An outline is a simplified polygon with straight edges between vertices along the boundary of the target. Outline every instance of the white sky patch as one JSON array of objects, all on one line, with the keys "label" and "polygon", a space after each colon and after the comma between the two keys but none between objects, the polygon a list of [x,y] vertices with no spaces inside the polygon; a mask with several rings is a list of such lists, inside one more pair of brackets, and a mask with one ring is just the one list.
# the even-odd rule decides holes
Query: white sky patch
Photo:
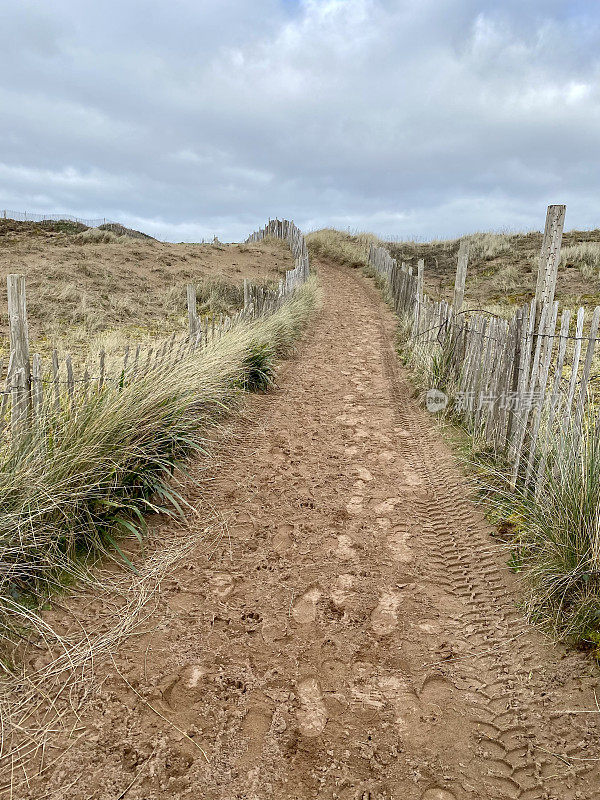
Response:
[{"label": "white sky patch", "polygon": [[124,188],[128,185],[126,179],[120,176],[106,174],[94,169],[85,174],[72,167],[67,167],[59,171],[31,168],[23,166],[13,166],[0,162],[0,179],[8,183],[13,181],[30,186],[40,187],[45,185],[49,188],[53,186],[83,189],[96,189],[101,188],[105,190],[109,187],[117,191]]}]

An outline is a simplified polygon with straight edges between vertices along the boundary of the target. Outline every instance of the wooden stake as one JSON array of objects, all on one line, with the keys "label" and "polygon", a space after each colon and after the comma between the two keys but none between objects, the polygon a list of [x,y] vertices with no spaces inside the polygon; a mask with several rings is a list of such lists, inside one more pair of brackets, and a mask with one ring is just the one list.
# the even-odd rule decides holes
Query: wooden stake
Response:
[{"label": "wooden stake", "polygon": [[32,390],[33,412],[35,418],[39,418],[42,412],[43,400],[43,389],[42,376],[41,357],[39,353],[34,353],[32,361]]},{"label": "wooden stake", "polygon": [[59,370],[58,352],[55,348],[52,353],[52,365],[53,379],[54,397],[55,409],[58,413],[61,409],[60,391]]},{"label": "wooden stake", "polygon": [[28,417],[31,411],[31,395],[30,391],[31,377],[28,330],[26,303],[25,276],[16,274],[8,274],[7,279],[8,306],[10,349],[12,360],[12,370],[16,372],[22,370],[23,374],[20,378],[21,385],[18,390],[19,395],[19,410],[15,418],[15,424],[21,423],[26,425]]},{"label": "wooden stake", "polygon": [[189,333],[190,337],[194,337],[196,333],[198,321],[197,318],[197,306],[196,289],[193,284],[187,284],[187,297],[188,317]]},{"label": "wooden stake", "polygon": [[67,375],[67,388],[70,401],[73,402],[74,392],[74,377],[71,357],[68,353],[65,358],[65,362]]},{"label": "wooden stake", "polygon": [[104,382],[105,376],[105,359],[106,355],[104,349],[101,349],[99,356],[99,369],[98,390],[99,393],[102,390]]},{"label": "wooden stake", "polygon": [[579,307],[576,320],[575,342],[571,373],[568,391],[563,412],[563,429],[568,426],[571,414],[571,408],[575,392],[579,365],[582,347],[583,332],[585,311],[583,307]]},{"label": "wooden stake", "polygon": [[600,321],[600,307],[595,307],[591,324],[585,361],[582,372],[578,401],[574,417],[573,431],[574,437],[574,444],[577,444],[583,423],[584,411],[587,394],[587,388],[591,371],[595,347]]},{"label": "wooden stake", "polygon": [[539,395],[535,400],[533,411],[533,420],[525,478],[525,484],[528,485],[533,469],[537,442],[541,421],[542,411],[545,400],[545,394],[553,348],[555,330],[558,312],[558,304],[556,300],[551,307],[550,319],[547,325],[546,332],[545,350],[537,377],[532,376],[532,390]]},{"label": "wooden stake", "polygon": [[[548,417],[546,425],[549,436],[552,432],[552,427],[558,402],[560,387],[565,356],[571,315],[570,310],[566,309],[562,314],[557,357],[554,376],[554,380],[550,396],[548,412]],[[535,491],[536,496],[539,496],[543,487],[545,478],[545,470],[547,459],[547,447],[542,450],[537,472]]]},{"label": "wooden stake", "polygon": [[543,304],[552,304],[554,299],[563,229],[566,211],[566,205],[550,205],[547,209],[546,223],[539,260],[535,299],[538,317]]},{"label": "wooden stake", "polygon": [[28,413],[26,373],[24,367],[14,371],[12,380],[11,430],[14,444],[20,440],[27,430],[27,421]]},{"label": "wooden stake", "polygon": [[455,316],[461,311],[464,300],[465,287],[469,252],[469,244],[467,240],[463,239],[460,244],[458,254],[458,259],[453,300],[452,304]]}]

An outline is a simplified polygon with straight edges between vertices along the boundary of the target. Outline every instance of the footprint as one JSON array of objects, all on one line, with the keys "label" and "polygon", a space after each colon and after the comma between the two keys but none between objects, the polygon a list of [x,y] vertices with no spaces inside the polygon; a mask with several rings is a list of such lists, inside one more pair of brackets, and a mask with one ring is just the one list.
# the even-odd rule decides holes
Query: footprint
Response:
[{"label": "footprint", "polygon": [[233,591],[235,584],[233,577],[227,573],[216,573],[210,577],[211,588],[212,592],[218,596],[220,600],[225,599]]},{"label": "footprint", "polygon": [[422,486],[424,482],[421,476],[414,470],[406,466],[403,471],[403,477],[405,485],[411,487],[417,487]]},{"label": "footprint", "polygon": [[376,635],[382,636],[391,633],[396,627],[398,622],[397,617],[397,610],[399,605],[399,601],[397,597],[393,592],[387,591],[382,594],[378,604],[371,615],[371,625]]},{"label": "footprint", "polygon": [[363,512],[363,496],[352,496],[349,502],[346,506],[346,511],[350,514],[357,515]]},{"label": "footprint", "polygon": [[425,793],[421,796],[421,800],[456,800],[456,796],[452,793],[446,790],[438,788],[433,788],[425,791]]},{"label": "footprint", "polygon": [[292,525],[286,524],[281,524],[273,535],[272,541],[274,550],[281,555],[285,555],[293,544],[292,534],[294,529]]},{"label": "footprint", "polygon": [[316,605],[321,596],[321,591],[316,587],[312,587],[294,603],[292,610],[292,616],[299,624],[308,624],[315,621],[316,617]]},{"label": "footprint", "polygon": [[419,698],[424,705],[436,706],[441,710],[447,709],[449,704],[456,692],[453,685],[446,679],[440,675],[433,674],[426,677],[419,693]]},{"label": "footprint", "polygon": [[413,559],[412,551],[408,542],[410,538],[410,532],[398,530],[391,533],[387,538],[387,545],[392,554],[393,558],[400,563],[410,563]]},{"label": "footprint", "polygon": [[394,497],[386,500],[379,504],[374,507],[374,512],[378,515],[384,516],[394,511],[396,506],[400,503],[400,498]]},{"label": "footprint", "polygon": [[187,688],[192,689],[196,688],[207,673],[207,669],[202,665],[196,663],[185,668],[182,672],[182,677]]},{"label": "footprint", "polygon": [[183,668],[179,674],[171,675],[157,687],[158,697],[173,709],[191,709],[197,701],[203,697],[210,679],[210,672],[204,664],[189,664]]},{"label": "footprint", "polygon": [[351,591],[355,580],[353,575],[349,574],[342,574],[337,577],[334,583],[330,596],[333,603],[337,608],[343,609],[347,603],[351,595]]},{"label": "footprint", "polygon": [[307,678],[299,683],[297,690],[300,706],[297,712],[297,719],[300,732],[307,737],[315,737],[320,735],[324,730],[327,720],[327,712],[324,704],[320,686],[315,678]]},{"label": "footprint", "polygon": [[395,714],[395,724],[400,728],[405,729],[409,727],[411,720],[419,710],[419,701],[408,681],[401,676],[397,675],[390,675],[377,677],[377,685],[379,690],[386,701],[393,709]]},{"label": "footprint", "polygon": [[239,762],[240,768],[247,769],[256,764],[259,759],[264,746],[265,740],[271,727],[273,716],[273,709],[272,704],[258,692],[257,696],[251,698],[251,704],[243,720],[241,727],[241,733],[247,747],[246,751],[240,756]]},{"label": "footprint", "polygon": [[357,557],[351,537],[341,533],[338,537],[338,545],[336,550],[336,554],[340,559],[347,560],[352,560]]},{"label": "footprint", "polygon": [[366,482],[369,482],[373,480],[373,476],[371,474],[366,468],[362,467],[356,467],[356,473],[359,479]]}]

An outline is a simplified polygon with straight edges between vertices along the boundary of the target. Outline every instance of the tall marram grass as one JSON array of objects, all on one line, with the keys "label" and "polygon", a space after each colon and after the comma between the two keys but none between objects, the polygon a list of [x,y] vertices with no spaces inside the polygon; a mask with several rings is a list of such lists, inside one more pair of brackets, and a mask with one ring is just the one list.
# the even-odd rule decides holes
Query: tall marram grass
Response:
[{"label": "tall marram grass", "polygon": [[576,266],[581,272],[584,277],[588,279],[597,278],[600,273],[600,242],[593,241],[591,242],[583,242],[568,246],[562,248],[561,253],[560,266],[565,267],[568,265]]},{"label": "tall marram grass", "polygon": [[355,268],[365,268],[368,263],[369,244],[381,244],[380,240],[373,234],[361,232],[353,234],[332,229],[322,229],[308,234],[306,239],[310,252],[318,256],[334,260],[338,263]]},{"label": "tall marram grass", "polygon": [[514,567],[522,574],[526,592],[525,605],[529,618],[544,627],[557,638],[594,643],[597,649],[600,644],[600,440],[592,418],[586,420],[581,435],[566,430],[549,433],[543,488],[537,493],[522,488],[512,489],[499,473],[494,476],[488,464],[487,471],[491,502],[495,505],[499,518],[510,522],[514,532],[508,542]]},{"label": "tall marram grass", "polygon": [[82,567],[103,553],[127,562],[128,556],[119,547],[119,537],[124,534],[144,542],[144,512],[163,511],[182,513],[186,502],[178,488],[185,460],[195,453],[206,454],[211,429],[234,407],[246,390],[266,389],[272,383],[276,361],[288,353],[315,305],[315,287],[312,281],[296,291],[292,299],[273,315],[235,326],[214,343],[164,370],[155,370],[125,386],[106,388],[57,412],[51,402],[44,409],[41,422],[13,448],[0,452],[0,634],[11,635],[52,592],[80,576]]}]

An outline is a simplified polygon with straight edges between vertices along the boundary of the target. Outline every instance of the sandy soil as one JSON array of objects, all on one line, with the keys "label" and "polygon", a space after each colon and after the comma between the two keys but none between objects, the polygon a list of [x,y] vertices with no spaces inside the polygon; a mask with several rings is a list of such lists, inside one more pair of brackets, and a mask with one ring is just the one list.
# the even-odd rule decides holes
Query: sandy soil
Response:
[{"label": "sandy soil", "polygon": [[160,609],[145,630],[122,645],[111,664],[97,664],[98,691],[80,719],[83,731],[49,774],[21,796],[30,800],[48,796],[102,800],[206,799],[211,800],[307,800],[314,797],[347,800],[573,800],[600,797],[597,713],[567,713],[595,710],[596,669],[584,656],[554,647],[522,622],[515,608],[518,593],[450,453],[426,413],[418,407],[392,350],[393,316],[359,275],[321,264],[324,308],[283,375],[278,392],[249,400],[249,420],[237,424],[238,439],[229,445],[227,467],[210,482],[210,502],[223,521],[225,534],[219,542],[200,544],[163,584]]},{"label": "sandy soil", "polygon": [[6,291],[6,274],[15,272],[26,275],[30,334],[35,347],[40,340],[62,338],[72,329],[78,330],[84,341],[100,331],[117,328],[123,333],[127,328],[162,333],[165,328],[170,333],[179,316],[186,318],[185,289],[187,283],[199,283],[206,279],[219,279],[226,284],[241,284],[244,277],[256,282],[278,278],[294,265],[286,243],[274,241],[244,245],[204,244],[169,244],[150,239],[121,238],[115,242],[82,242],[74,235],[44,231],[26,224],[12,223],[3,227],[0,219],[0,336],[6,336],[8,331]]}]

